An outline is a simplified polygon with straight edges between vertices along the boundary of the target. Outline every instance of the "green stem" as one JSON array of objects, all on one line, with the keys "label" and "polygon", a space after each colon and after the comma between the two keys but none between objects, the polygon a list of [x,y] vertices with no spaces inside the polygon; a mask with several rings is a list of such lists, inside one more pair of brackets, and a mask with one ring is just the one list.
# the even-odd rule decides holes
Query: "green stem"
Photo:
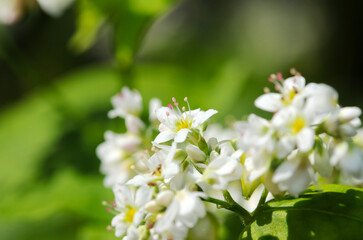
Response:
[{"label": "green stem", "polygon": [[[232,203],[224,201],[210,197],[205,197],[207,198],[202,198],[202,200],[208,202],[213,203],[217,205],[217,207],[226,209],[231,211],[234,212],[240,216],[243,222],[243,225],[246,226],[252,223],[253,222],[253,218],[249,213],[249,212],[244,209],[239,205],[233,201],[235,203]],[[228,193],[229,196],[230,198],[230,194]]]},{"label": "green stem", "polygon": [[264,205],[265,201],[266,203],[267,194],[268,196],[268,191],[265,187],[261,196],[255,211],[254,210],[253,215],[255,217],[257,212],[258,212],[260,208],[261,210],[261,206]]},{"label": "green stem", "polygon": [[223,190],[223,195],[226,201],[230,204],[237,214],[239,214],[242,219],[244,225],[246,226],[252,223],[254,220],[250,213],[242,207],[236,202],[234,200],[230,194],[226,189],[224,192]]}]

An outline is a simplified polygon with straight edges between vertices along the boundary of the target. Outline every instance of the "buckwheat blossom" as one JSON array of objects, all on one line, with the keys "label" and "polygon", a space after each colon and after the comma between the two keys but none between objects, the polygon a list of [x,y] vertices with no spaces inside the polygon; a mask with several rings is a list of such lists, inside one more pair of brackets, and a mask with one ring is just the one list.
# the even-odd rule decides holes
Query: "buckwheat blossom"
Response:
[{"label": "buckwheat blossom", "polygon": [[363,153],[362,149],[355,144],[351,142],[340,142],[334,149],[334,151],[330,161],[331,164],[341,170],[344,178],[351,184],[363,184]]},{"label": "buckwheat blossom", "polygon": [[[226,190],[228,183],[235,180],[240,180],[243,168],[240,162],[240,159],[242,155],[242,150],[236,151],[235,152],[233,148],[231,152],[225,153],[222,149],[220,155],[217,155],[211,158],[210,163],[206,167],[202,175],[197,182],[203,182],[210,185],[214,188],[220,190]],[[232,143],[225,143],[220,147],[223,149],[228,148],[232,148],[231,144]]]},{"label": "buckwheat blossom", "polygon": [[[106,175],[104,182],[105,186],[110,187],[117,183],[123,183],[135,175],[134,168],[136,167],[135,162],[133,158],[133,154],[138,150],[141,143],[141,138],[135,135],[131,134],[117,134],[110,131],[105,132],[105,142],[99,145],[96,150],[97,155],[101,160],[101,172]],[[137,165],[140,169],[143,166]]]},{"label": "buckwheat blossom", "polygon": [[177,143],[181,143],[185,141],[189,132],[191,132],[191,129],[195,129],[199,127],[212,116],[218,112],[212,109],[207,110],[206,112],[199,109],[191,110],[188,103],[187,98],[183,99],[187,102],[189,110],[185,112],[185,107],[180,110],[178,101],[177,103],[174,97],[173,99],[174,105],[168,103],[169,107],[162,107],[156,111],[156,116],[160,122],[159,129],[160,132],[154,141],[157,143],[161,143],[173,140]]},{"label": "buckwheat blossom", "polygon": [[164,150],[160,150],[152,155],[145,163],[148,169],[148,173],[138,175],[128,181],[128,184],[135,185],[133,186],[138,186],[158,181],[163,181],[168,182],[180,172],[180,168],[178,162],[173,160],[167,161],[168,151]]},{"label": "buckwheat blossom", "polygon": [[170,204],[165,212],[155,224],[155,232],[159,233],[163,233],[169,229],[177,228],[178,225],[184,226],[188,229],[196,225],[198,219],[204,217],[206,213],[205,205],[203,203],[200,198],[203,194],[199,192],[191,192],[185,189],[175,192],[174,198]]},{"label": "buckwheat blossom", "polygon": [[138,117],[140,114],[142,110],[142,98],[138,91],[134,90],[131,90],[127,87],[123,87],[120,93],[116,95],[111,98],[111,102],[113,106],[114,109],[108,112],[108,116],[111,118],[119,117],[124,118],[126,118],[126,116],[131,115]]},{"label": "buckwheat blossom", "polygon": [[281,74],[277,74],[279,75],[275,78],[270,78],[270,81],[275,83],[275,89],[279,91],[279,93],[267,93],[259,97],[255,101],[255,105],[259,108],[266,111],[272,112],[276,112],[286,106],[295,104],[300,100],[295,96],[299,93],[304,90],[305,84],[305,78],[301,76],[294,76],[287,79],[283,81]]},{"label": "buckwheat blossom", "polygon": [[207,120],[218,112],[212,109],[205,111],[190,109],[188,98],[184,99],[187,107],[180,107],[176,99],[166,107],[161,107],[161,100],[151,99],[149,106],[149,123],[141,121],[141,95],[136,91],[123,88],[121,96],[114,96],[112,101],[114,109],[109,112],[110,117],[124,117],[127,132],[123,134],[107,133],[105,137],[106,141],[98,147],[97,152],[102,161],[101,169],[110,180],[108,184],[114,188],[116,200],[116,214],[111,223],[117,235],[124,239],[167,240],[181,240],[187,238],[189,230],[197,225],[198,221],[206,215],[207,210],[213,213],[218,208],[211,208],[207,202],[238,212],[243,219],[261,206],[264,201],[273,197],[278,199],[287,194],[297,197],[313,184],[317,184],[323,178],[357,186],[363,186],[363,131],[359,129],[361,110],[356,107],[341,107],[338,102],[338,93],[326,84],[305,83],[305,78],[299,74],[284,80],[281,74],[271,76],[270,81],[274,83],[277,93],[265,93],[255,101],[256,106],[274,114],[269,120],[253,114],[249,115],[247,121],[234,122],[234,129],[224,129],[217,125],[208,126]]},{"label": "buckwheat blossom", "polygon": [[[115,193],[116,205],[115,209],[118,213],[112,220],[111,224],[115,229],[115,235],[118,237],[125,236],[127,237],[129,234],[129,238],[124,238],[125,239],[139,239],[141,238],[137,233],[136,229],[140,224],[147,212],[144,209],[145,204],[151,199],[152,193],[149,187],[145,186],[140,187],[136,190],[133,188],[126,185],[120,185],[118,184],[113,187],[114,195]],[[136,234],[137,238],[131,238],[131,236],[135,236]]]},{"label": "buckwheat blossom", "polygon": [[272,177],[272,181],[277,184],[280,190],[289,192],[292,195],[296,197],[304,190],[307,188],[314,179],[314,171],[306,154],[298,152],[298,150],[294,150],[281,165],[277,168]]}]

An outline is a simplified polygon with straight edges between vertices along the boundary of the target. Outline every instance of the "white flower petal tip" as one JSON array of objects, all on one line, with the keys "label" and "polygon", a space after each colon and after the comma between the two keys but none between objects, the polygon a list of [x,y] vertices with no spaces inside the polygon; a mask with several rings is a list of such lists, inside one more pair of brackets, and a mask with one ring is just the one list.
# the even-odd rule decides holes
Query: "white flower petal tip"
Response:
[{"label": "white flower petal tip", "polygon": [[281,109],[282,105],[281,101],[282,95],[277,93],[268,93],[258,97],[255,101],[255,106],[265,111],[271,112],[275,112]]}]

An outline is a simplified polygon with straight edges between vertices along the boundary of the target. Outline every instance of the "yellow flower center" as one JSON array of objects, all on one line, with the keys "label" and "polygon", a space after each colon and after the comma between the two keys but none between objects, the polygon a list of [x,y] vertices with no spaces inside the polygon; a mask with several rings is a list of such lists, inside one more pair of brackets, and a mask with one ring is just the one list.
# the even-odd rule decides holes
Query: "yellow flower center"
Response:
[{"label": "yellow flower center", "polygon": [[133,221],[134,216],[136,212],[136,209],[132,208],[128,209],[125,215],[125,221],[132,223]]},{"label": "yellow flower center", "polygon": [[182,129],[189,129],[191,126],[191,122],[190,122],[186,119],[181,118],[177,123],[177,131],[178,131]]},{"label": "yellow flower center", "polygon": [[304,128],[306,124],[304,119],[300,117],[296,119],[295,120],[292,124],[291,129],[292,127],[292,132],[295,134],[297,134],[300,130]]},{"label": "yellow flower center", "polygon": [[286,96],[285,94],[282,100],[282,101],[284,105],[287,105],[291,104],[292,101],[296,95],[296,93],[293,89],[291,92],[290,90]]}]

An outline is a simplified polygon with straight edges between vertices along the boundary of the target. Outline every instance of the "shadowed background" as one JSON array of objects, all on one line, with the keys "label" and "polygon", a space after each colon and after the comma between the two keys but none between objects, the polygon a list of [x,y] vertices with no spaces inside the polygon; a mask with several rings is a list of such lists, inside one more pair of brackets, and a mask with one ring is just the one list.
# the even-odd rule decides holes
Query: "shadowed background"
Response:
[{"label": "shadowed background", "polygon": [[[103,132],[109,128],[120,133],[124,131],[122,119],[107,120],[107,111],[111,108],[110,97],[118,92],[122,86],[127,85],[139,90],[144,98],[145,110],[151,97],[160,97],[165,105],[174,95],[178,100],[188,96],[192,108],[215,109],[220,113],[213,119],[223,124],[226,117],[240,119],[250,113],[264,114],[253,106],[254,99],[262,93],[265,86],[272,87],[266,80],[270,73],[281,71],[287,78],[290,67],[294,67],[306,77],[307,82],[325,82],[338,90],[340,102],[343,106],[363,107],[362,82],[362,26],[361,7],[357,1],[292,1],[188,0],[182,1],[160,0],[99,1],[93,0],[78,0],[59,18],[51,18],[36,7],[28,7],[19,21],[11,25],[0,25],[0,230],[0,239],[114,239],[113,233],[105,230],[112,217],[101,204],[101,200],[110,200],[113,196],[111,191],[102,186],[102,177],[99,173],[99,161],[95,155],[95,147],[103,141]],[[232,240],[237,236],[226,230],[219,235]]]}]

